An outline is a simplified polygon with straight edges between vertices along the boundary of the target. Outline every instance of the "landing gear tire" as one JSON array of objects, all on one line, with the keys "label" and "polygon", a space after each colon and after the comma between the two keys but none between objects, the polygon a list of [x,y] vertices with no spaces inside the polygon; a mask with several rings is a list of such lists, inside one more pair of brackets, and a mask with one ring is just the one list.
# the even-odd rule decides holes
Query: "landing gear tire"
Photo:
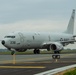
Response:
[{"label": "landing gear tire", "polygon": [[40,54],[40,50],[37,50],[37,54]]},{"label": "landing gear tire", "polygon": [[52,58],[55,59],[60,59],[60,55],[54,55],[56,54],[52,55]]},{"label": "landing gear tire", "polygon": [[39,49],[35,49],[34,52],[34,54],[40,54],[40,50]]},{"label": "landing gear tire", "polygon": [[54,54],[52,56],[53,59],[60,59],[60,51],[54,51]]},{"label": "landing gear tire", "polygon": [[34,54],[36,54],[36,50],[34,50]]},{"label": "landing gear tire", "polygon": [[11,51],[11,55],[14,55],[15,53],[15,51]]}]

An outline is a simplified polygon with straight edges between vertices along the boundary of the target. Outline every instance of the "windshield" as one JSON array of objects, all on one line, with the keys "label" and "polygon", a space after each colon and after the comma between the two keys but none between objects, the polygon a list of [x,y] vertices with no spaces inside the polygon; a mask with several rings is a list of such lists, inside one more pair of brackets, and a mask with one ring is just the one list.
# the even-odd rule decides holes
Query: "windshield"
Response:
[{"label": "windshield", "polygon": [[5,36],[5,38],[15,38],[15,36]]}]

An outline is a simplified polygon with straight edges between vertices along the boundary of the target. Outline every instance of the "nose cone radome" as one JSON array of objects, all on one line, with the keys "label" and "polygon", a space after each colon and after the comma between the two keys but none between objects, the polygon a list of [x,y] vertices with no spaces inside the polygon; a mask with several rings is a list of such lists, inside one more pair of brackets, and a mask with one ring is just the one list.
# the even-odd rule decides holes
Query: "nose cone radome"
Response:
[{"label": "nose cone radome", "polygon": [[5,41],[3,39],[1,43],[4,45],[5,43]]}]

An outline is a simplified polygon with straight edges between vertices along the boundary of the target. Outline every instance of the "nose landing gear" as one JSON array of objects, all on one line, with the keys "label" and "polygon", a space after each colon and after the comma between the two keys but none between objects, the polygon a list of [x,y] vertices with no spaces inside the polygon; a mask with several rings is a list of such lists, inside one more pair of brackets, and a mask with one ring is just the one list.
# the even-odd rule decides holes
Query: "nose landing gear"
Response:
[{"label": "nose landing gear", "polygon": [[11,51],[11,55],[14,55],[15,53],[15,51]]}]

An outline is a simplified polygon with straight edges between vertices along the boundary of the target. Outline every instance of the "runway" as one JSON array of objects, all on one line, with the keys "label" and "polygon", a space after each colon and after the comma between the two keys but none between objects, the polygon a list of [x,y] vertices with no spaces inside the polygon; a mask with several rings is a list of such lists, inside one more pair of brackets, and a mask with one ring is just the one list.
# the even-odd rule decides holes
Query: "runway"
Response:
[{"label": "runway", "polygon": [[61,54],[61,59],[55,60],[56,59],[52,59],[51,55],[52,57],[52,54],[39,54],[35,55],[31,54],[33,55],[18,55],[14,56],[10,55],[0,55],[0,74],[3,75],[22,75],[20,74],[25,75],[32,75],[36,74],[49,70],[61,67],[70,65],[75,64],[76,64],[76,54]]}]

